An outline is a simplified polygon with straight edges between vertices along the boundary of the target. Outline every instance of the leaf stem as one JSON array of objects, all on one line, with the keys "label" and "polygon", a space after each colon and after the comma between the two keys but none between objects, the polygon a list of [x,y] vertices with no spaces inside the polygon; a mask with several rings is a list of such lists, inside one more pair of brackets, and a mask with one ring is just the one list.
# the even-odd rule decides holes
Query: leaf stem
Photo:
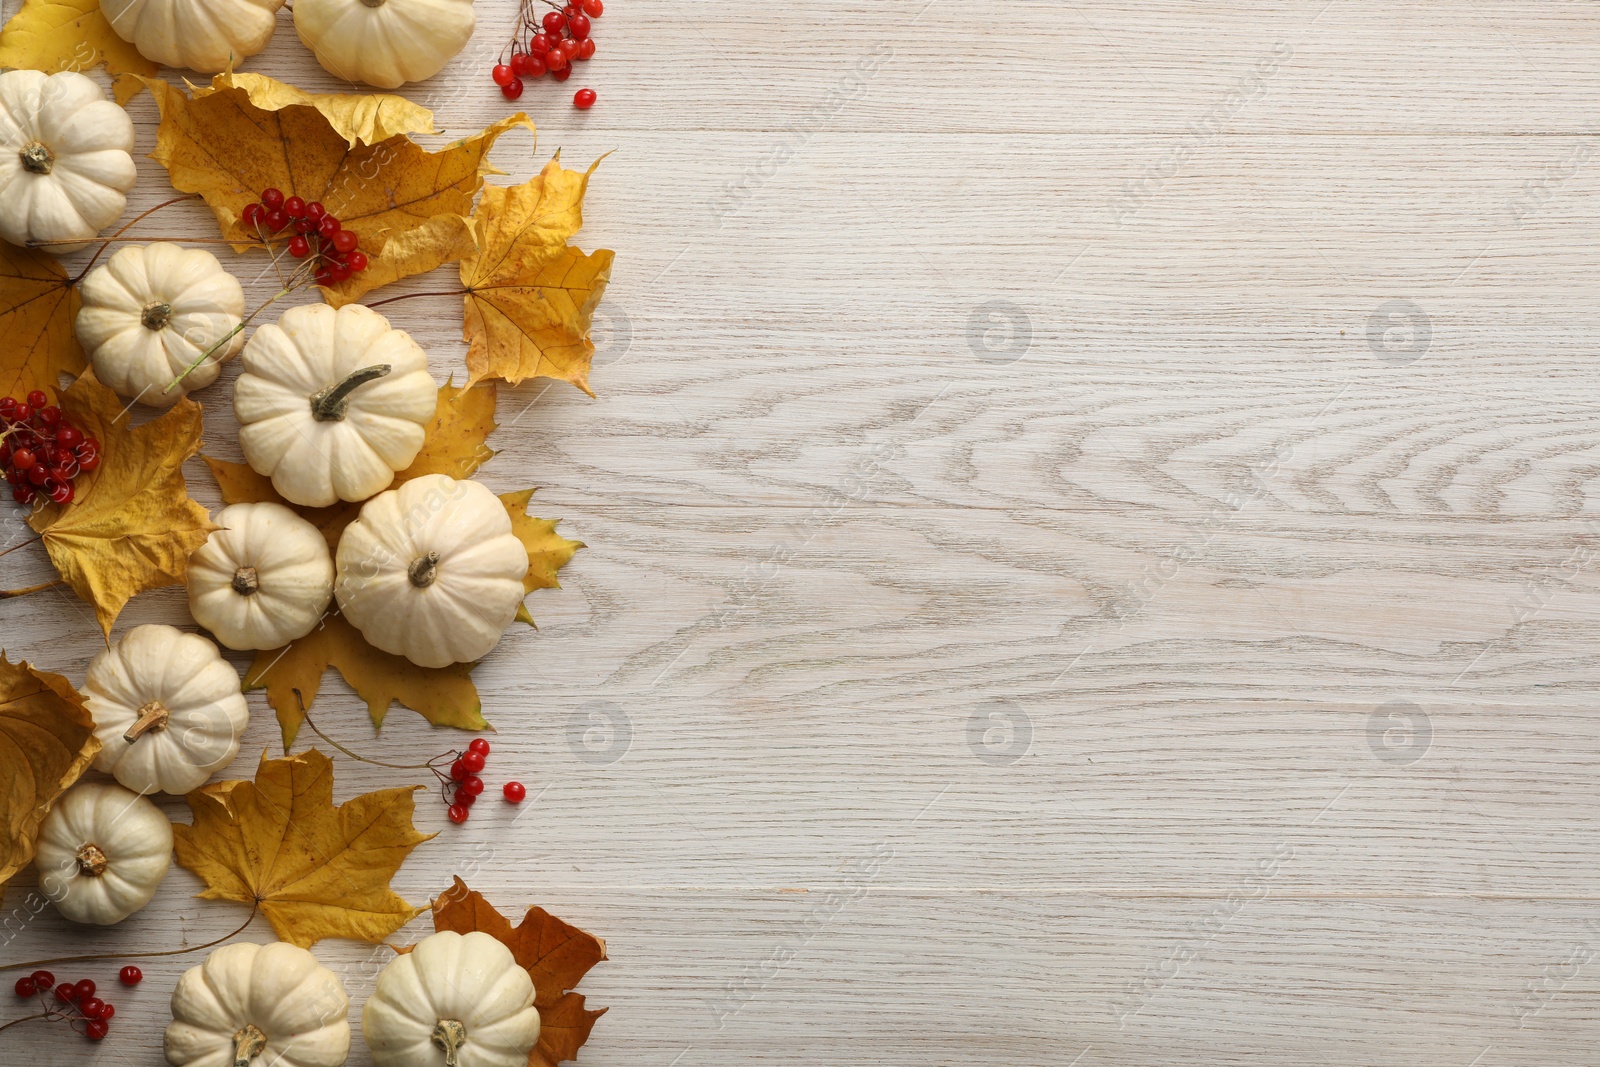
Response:
[{"label": "leaf stem", "polygon": [[[305,711],[300,689],[292,689],[301,708],[302,720],[321,739],[349,758],[372,765],[393,769],[425,769],[440,774],[433,762],[409,765],[396,764],[375,760],[358,754],[327,735],[318,727]],[[434,758],[434,761],[456,757],[454,752]]]},{"label": "leaf stem", "polygon": [[464,289],[445,291],[431,291],[403,294],[367,304],[370,309],[398,301],[419,297],[444,296],[457,296],[466,294],[470,290]]},{"label": "leaf stem", "polygon": [[163,951],[111,953],[58,957],[19,963],[0,964],[0,971],[28,968],[36,968],[46,965],[102,960],[135,959],[163,957],[183,954],[209,948],[222,943],[243,932],[258,914],[261,905],[258,900],[252,906],[250,913],[237,928],[209,942],[184,948]]},{"label": "leaf stem", "polygon": [[136,224],[161,209],[186,200],[198,199],[198,194],[186,194],[158,204],[135,217],[109,237],[101,240],[101,245],[78,275],[70,280],[69,285],[77,285],[86,276],[109,245],[120,238]]},{"label": "leaf stem", "polygon": [[185,378],[209,358],[212,354],[225,345],[259,315],[278,300],[299,288],[299,284],[294,282],[293,275],[281,289],[244,318],[236,326],[187,366],[162,390],[164,395],[180,385]]},{"label": "leaf stem", "polygon": [[63,586],[67,584],[64,580],[57,579],[26,587],[9,590],[0,590],[0,600],[20,597],[54,587]]},{"label": "leaf stem", "polygon": [[3,556],[11,552],[40,541],[42,537],[36,536],[0,551],[0,556]]}]

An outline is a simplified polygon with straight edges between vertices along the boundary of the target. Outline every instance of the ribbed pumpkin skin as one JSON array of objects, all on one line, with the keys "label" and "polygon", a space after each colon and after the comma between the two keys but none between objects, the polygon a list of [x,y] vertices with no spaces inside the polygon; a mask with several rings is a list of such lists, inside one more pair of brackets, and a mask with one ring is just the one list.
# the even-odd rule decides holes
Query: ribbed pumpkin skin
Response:
[{"label": "ribbed pumpkin skin", "polygon": [[301,0],[293,6],[297,34],[325,69],[340,77],[387,89],[430,78],[465,47],[476,26],[472,0],[386,0],[375,8],[359,0]]},{"label": "ribbed pumpkin skin", "polygon": [[182,67],[209,74],[217,73],[265,49],[276,28],[276,14],[285,0],[101,0],[101,10],[118,36],[129,43],[145,58],[169,67]]},{"label": "ribbed pumpkin skin", "polygon": [[[77,923],[108,925],[122,921],[149,902],[170,865],[173,836],[170,822],[150,801],[114,783],[81,781],[58,800],[41,825],[36,859],[41,889],[63,916]],[[105,857],[105,870],[98,874],[87,873],[79,859],[83,847],[91,844]]]},{"label": "ribbed pumpkin skin", "polygon": [[349,999],[338,977],[305,949],[281,941],[264,945],[240,942],[221,946],[181,977],[171,997],[172,1023],[165,1029],[164,1050],[168,1062],[176,1067],[228,1067],[235,1062],[236,1036],[252,1026],[264,1041],[251,1063],[257,1067],[339,1067],[347,1061],[350,1046]]}]

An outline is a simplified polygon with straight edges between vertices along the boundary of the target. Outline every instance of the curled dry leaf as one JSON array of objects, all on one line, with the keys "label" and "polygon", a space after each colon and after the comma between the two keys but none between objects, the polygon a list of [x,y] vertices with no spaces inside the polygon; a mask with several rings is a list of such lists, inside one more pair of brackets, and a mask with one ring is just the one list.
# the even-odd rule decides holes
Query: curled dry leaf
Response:
[{"label": "curled dry leaf", "polygon": [[186,398],[143,426],[133,427],[125,404],[116,394],[98,383],[91,370],[84,373],[59,397],[65,418],[102,444],[102,462],[96,470],[79,476],[75,500],[65,506],[49,503],[28,518],[59,573],[81,598],[92,605],[106,635],[125,602],[140,591],[183,582],[189,557],[215,528],[205,508],[189,498],[182,470],[183,462],[198,452],[201,436],[201,406]]},{"label": "curled dry leaf", "polygon": [[582,224],[581,206],[590,177],[599,161],[582,174],[561,168],[558,155],[533,180],[508,188],[486,186],[474,218],[478,251],[460,260],[460,276],[466,291],[463,336],[470,346],[466,357],[470,382],[496,377],[514,383],[536,376],[564,380],[591,394],[587,376],[595,347],[589,337],[594,312],[609,280],[614,254],[609,249],[586,253],[567,244]]},{"label": "curled dry leaf", "polygon": [[208,784],[186,795],[193,814],[193,825],[174,824],[176,860],[205,881],[202,899],[231,900],[259,906],[280,939],[306,948],[323,938],[340,937],[378,943],[420,913],[390,889],[390,881],[413,849],[432,836],[419,833],[412,822],[416,786],[380,790],[334,805],[332,762],[315,749],[281,759],[262,758],[254,781],[232,780]]},{"label": "curled dry leaf", "polygon": [[27,662],[10,663],[0,651],[0,887],[32,860],[40,822],[56,798],[79,778],[99,752],[100,743],[94,733],[94,722],[81,696],[61,675],[37,670]]},{"label": "curled dry leaf", "polygon": [[[354,301],[380,283],[428,271],[459,257],[470,234],[469,214],[484,174],[498,173],[486,158],[491,147],[509,129],[532,126],[525,114],[515,114],[439,151],[429,151],[399,133],[370,143],[355,135],[386,133],[420,123],[419,111],[392,110],[378,98],[316,98],[262,76],[222,75],[190,95],[162,80],[123,77],[118,95],[130,95],[133,83],[150,89],[162,114],[153,158],[164,166],[178,191],[200,194],[216,216],[224,237],[243,245],[258,238],[239,221],[244,208],[269,187],[322,204],[358,237],[371,262],[369,269],[324,292],[335,306]],[[409,233],[391,252],[387,244]]]},{"label": "curled dry leaf", "polygon": [[552,1067],[561,1061],[573,1059],[606,1009],[587,1010],[583,995],[572,991],[594,965],[607,959],[604,941],[547,913],[540,907],[531,907],[516,928],[481,895],[456,877],[451,888],[433,902],[434,931],[484,932],[508,946],[517,962],[532,976],[541,1024],[538,1044],[529,1056],[528,1067]]},{"label": "curled dry leaf", "polygon": [[103,63],[111,74],[126,72],[154,75],[159,66],[143,58],[132,45],[118,37],[101,11],[99,0],[24,0],[23,8],[0,30],[0,68],[26,68],[54,72],[66,70],[82,71]]},{"label": "curled dry leaf", "polygon": [[277,111],[288,106],[307,106],[316,108],[352,149],[360,143],[374,144],[398,135],[417,133],[437,134],[431,111],[396,94],[313,94],[260,74],[225,72],[214,77],[211,86],[196,88],[193,95],[198,98],[222,89],[235,88],[244,90],[252,104],[263,111]]},{"label": "curled dry leaf", "polygon": [[61,265],[49,254],[0,242],[0,336],[6,340],[0,347],[0,394],[20,398],[33,389],[52,391],[58,387],[61,373],[77,375],[87,364],[75,334],[74,321],[79,305],[79,294]]}]

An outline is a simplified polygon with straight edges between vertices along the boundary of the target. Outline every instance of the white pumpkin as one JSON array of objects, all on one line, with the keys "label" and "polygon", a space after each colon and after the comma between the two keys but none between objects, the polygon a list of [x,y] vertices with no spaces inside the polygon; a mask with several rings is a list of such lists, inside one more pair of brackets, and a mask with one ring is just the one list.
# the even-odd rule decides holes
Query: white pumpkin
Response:
[{"label": "white pumpkin", "polygon": [[53,74],[21,69],[0,73],[0,238],[19,246],[35,240],[54,253],[77,251],[124,212],[126,196],[138,177],[132,157],[134,131],[130,117],[120,106],[106,99],[100,87],[88,77],[70,70]]},{"label": "white pumpkin", "polygon": [[300,40],[314,52],[320,65],[338,77],[387,89],[432,77],[465,47],[476,26],[472,0],[296,0],[293,17]]},{"label": "white pumpkin", "polygon": [[75,922],[100,925],[117,924],[149,902],[170,865],[173,837],[170,821],[149,800],[113,783],[80,781],[57,801],[40,826],[35,863],[40,873],[40,888],[64,917]]},{"label": "white pumpkin", "polygon": [[376,1067],[524,1067],[541,1029],[531,978],[506,946],[486,933],[442,931],[422,939],[412,950],[391,960],[380,973],[362,1016],[362,1030]]},{"label": "white pumpkin", "polygon": [[[186,249],[169,242],[124,247],[91,272],[81,286],[82,305],[75,322],[77,337],[89,356],[98,379],[119,394],[155,407],[168,408],[189,392],[214,383],[222,364],[243,346],[244,293],[238,280],[225,270],[213,254],[202,249]],[[190,373],[183,372],[208,352],[212,353]],[[169,393],[167,388],[180,374],[185,376]]]},{"label": "white pumpkin", "polygon": [[160,623],[135,626],[116,644],[97,654],[88,667],[85,684],[86,701],[102,746],[95,765],[135,792],[182,794],[191,791],[234,760],[249,717],[236,669],[222,659],[213,642]]},{"label": "white pumpkin", "polygon": [[529,564],[526,548],[514,534],[507,508],[482,484],[437,474],[413,479],[370,500],[343,533],[337,548],[335,594],[345,617],[374,646],[427,668],[480,659],[496,646],[526,593],[523,583]]},{"label": "white pumpkin", "polygon": [[334,571],[332,556],[324,538],[314,525],[279,503],[238,503],[224,508],[214,520],[220,526],[190,558],[186,577],[191,615],[226,647],[238,650],[276,649],[311,632],[322,618],[332,598]]},{"label": "white pumpkin", "polygon": [[235,383],[234,403],[244,455],[254,471],[270,478],[280,497],[303,506],[328,506],[339,500],[361,501],[384,489],[417,455],[437,402],[437,388],[427,369],[425,352],[404,331],[393,329],[383,316],[359,304],[336,309],[321,303],[292,308],[275,323],[257,329],[243,351],[244,372]]},{"label": "white pumpkin", "polygon": [[212,75],[229,68],[242,59],[263,51],[276,28],[276,14],[285,0],[101,0],[100,7],[115,33],[148,60],[170,67],[184,67]]},{"label": "white pumpkin", "polygon": [[201,965],[188,969],[180,979],[171,997],[172,1022],[165,1029],[164,1048],[167,1062],[180,1067],[338,1067],[347,1061],[350,1045],[349,998],[337,976],[304,948],[282,942],[260,945],[238,941],[215,949]]}]

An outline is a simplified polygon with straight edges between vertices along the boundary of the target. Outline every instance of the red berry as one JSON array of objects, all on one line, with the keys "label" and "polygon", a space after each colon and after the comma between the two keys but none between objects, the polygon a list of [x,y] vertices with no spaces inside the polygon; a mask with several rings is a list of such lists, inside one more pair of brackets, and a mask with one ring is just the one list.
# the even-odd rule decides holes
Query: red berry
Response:
[{"label": "red berry", "polygon": [[271,233],[276,233],[287,227],[290,221],[289,216],[280,208],[274,208],[267,212],[265,220],[265,229]]},{"label": "red berry", "polygon": [[[553,78],[558,81],[567,81],[571,76],[573,72],[571,65],[567,65],[559,69],[552,69],[551,73]],[[553,56],[560,53],[552,53]]]},{"label": "red berry", "polygon": [[556,39],[547,34],[541,32],[534,35],[530,40],[530,52],[535,55],[541,55],[548,52],[552,46],[556,43]]},{"label": "red berry", "polygon": [[544,15],[541,23],[545,32],[551,36],[559,35],[566,26],[567,20],[565,16],[559,12],[551,11]]},{"label": "red berry", "polygon": [[458,758],[452,764],[450,770],[450,777],[457,782],[461,782],[474,773],[476,773],[466,767],[462,759]]},{"label": "red berry", "polygon": [[530,68],[530,61],[533,57],[520,51],[513,54],[508,69],[509,75],[505,80],[495,79],[497,85],[506,86],[513,78],[528,75]]},{"label": "red berry", "polygon": [[558,47],[562,55],[567,59],[569,63],[575,58],[581,48],[581,42],[573,39],[567,39],[562,41]]},{"label": "red berry", "polygon": [[57,426],[61,420],[61,414],[59,408],[49,405],[39,407],[35,414],[35,422],[47,430]]},{"label": "red berry", "polygon": [[603,0],[583,0],[581,5],[584,12],[591,18],[598,18],[602,16],[604,9]]},{"label": "red berry", "polygon": [[65,505],[71,502],[75,492],[74,487],[70,481],[53,481],[48,490],[51,500],[58,505]]},{"label": "red berry", "polygon": [[310,253],[310,244],[305,236],[297,234],[289,240],[287,247],[290,254],[295,258],[302,258]]},{"label": "red berry", "polygon": [[324,237],[330,238],[341,229],[341,224],[338,219],[330,215],[325,215],[319,222],[318,229],[318,233]]},{"label": "red berry", "polygon": [[297,219],[304,216],[306,207],[305,201],[297,196],[290,196],[283,203],[282,208],[290,218]]},{"label": "red berry", "polygon": [[478,774],[483,770],[486,763],[485,756],[481,753],[469,750],[460,757],[458,761],[470,774]]},{"label": "red berry", "polygon": [[17,422],[26,422],[30,421],[33,415],[33,410],[31,406],[25,403],[17,405],[14,417]]},{"label": "red berry", "polygon": [[514,65],[518,64],[523,55],[519,53],[512,56],[512,65],[498,64],[493,67],[491,73],[491,79],[498,86],[505,86],[515,77]]},{"label": "red berry", "polygon": [[316,284],[326,287],[330,286],[334,284],[334,280],[330,269],[324,268],[316,273],[315,278]]},{"label": "red berry", "polygon": [[342,254],[347,254],[355,250],[359,243],[359,236],[352,231],[341,230],[332,236],[332,243],[337,251]]},{"label": "red berry", "polygon": [[522,94],[524,90],[524,83],[518,78],[513,78],[510,82],[500,88],[504,97],[509,100],[514,100],[519,98]]},{"label": "red berry", "polygon": [[27,505],[33,503],[35,496],[34,490],[30,487],[23,485],[13,486],[12,493],[13,500],[20,504]]},{"label": "red berry", "polygon": [[76,983],[74,987],[75,1000],[81,1001],[93,997],[96,991],[96,985],[92,979],[83,979]]},{"label": "red berry", "polygon": [[477,798],[477,794],[470,794],[458,789],[454,803],[470,808],[475,802]]},{"label": "red berry", "polygon": [[34,996],[37,992],[37,986],[32,977],[26,976],[17,979],[14,989],[17,996],[25,998]]},{"label": "red berry", "polygon": [[557,74],[561,70],[568,69],[569,63],[567,56],[557,47],[550,50],[545,57],[546,68],[553,74]]},{"label": "red berry", "polygon": [[447,812],[448,818],[453,822],[458,823],[464,823],[468,818],[470,813],[468,806],[458,803],[449,806]]},{"label": "red berry", "polygon": [[574,106],[581,110],[586,110],[592,107],[596,101],[597,95],[593,89],[585,88],[577,91],[574,96]]},{"label": "red berry", "polygon": [[92,996],[83,1000],[79,1006],[80,1010],[85,1017],[92,1020],[100,1018],[101,1013],[105,1006],[104,1002],[97,997]]},{"label": "red berry", "polygon": [[109,1003],[104,1003],[101,1009],[99,1017],[102,1021],[109,1021],[115,1014],[115,1006]]},{"label": "red berry", "polygon": [[591,31],[591,23],[588,17],[582,14],[575,14],[568,19],[568,29],[571,37],[580,41],[588,37]]},{"label": "red berry", "polygon": [[82,432],[74,426],[63,424],[58,431],[56,441],[58,446],[65,448],[72,448],[83,441]]},{"label": "red berry", "polygon": [[101,459],[97,448],[91,448],[86,443],[78,447],[77,454],[79,465],[83,471],[93,471],[100,465]]},{"label": "red berry", "polygon": [[29,469],[26,474],[27,481],[36,486],[43,486],[50,478],[49,469],[42,464],[38,464]]},{"label": "red berry", "polygon": [[133,965],[123,966],[119,973],[119,979],[122,984],[131,986],[137,984],[141,981],[143,976],[140,968]]},{"label": "red berry", "polygon": [[491,753],[491,745],[485,738],[475,738],[468,744],[468,751],[477,753],[486,757]]},{"label": "red berry", "polygon": [[296,234],[303,235],[314,235],[317,230],[319,220],[308,217],[303,217],[295,220],[293,228]]},{"label": "red berry", "polygon": [[326,215],[326,208],[319,202],[313,201],[306,204],[306,216],[312,219],[319,220]]},{"label": "red berry", "polygon": [[474,775],[470,775],[461,781],[458,787],[457,794],[458,798],[462,796],[475,797],[479,795],[484,791],[485,785],[481,777]]},{"label": "red berry", "polygon": [[260,203],[251,203],[244,208],[241,217],[245,225],[257,229],[265,219],[265,208]]},{"label": "red berry", "polygon": [[108,1035],[109,1027],[106,1021],[99,1019],[91,1019],[85,1026],[85,1036],[92,1041],[101,1041]]},{"label": "red berry", "polygon": [[0,399],[0,415],[9,419],[18,402],[14,397],[6,396]]},{"label": "red berry", "polygon": [[512,803],[520,803],[526,798],[526,789],[520,782],[510,781],[505,784],[503,788],[503,794],[506,800]]},{"label": "red berry", "polygon": [[547,53],[537,56],[529,55],[525,65],[527,69],[524,76],[531,79],[541,77],[546,73],[548,68],[546,63]]},{"label": "red berry", "polygon": [[262,191],[261,196],[261,203],[268,209],[280,208],[284,204],[285,200],[284,194],[280,190],[270,187]]},{"label": "red berry", "polygon": [[366,270],[369,264],[367,254],[358,250],[350,252],[347,258],[347,263],[352,272],[360,272]]},{"label": "red berry", "polygon": [[25,399],[26,403],[37,409],[45,406],[48,402],[48,398],[44,392],[39,390],[33,390],[28,393]]},{"label": "red berry", "polygon": [[588,61],[595,53],[596,47],[593,38],[586,38],[581,42],[581,46],[575,58],[581,61]]},{"label": "red berry", "polygon": [[25,471],[35,466],[37,460],[35,454],[30,450],[26,448],[17,449],[13,454],[13,459],[16,467]]},{"label": "red berry", "polygon": [[330,267],[330,273],[335,283],[341,283],[348,280],[351,276],[352,272],[347,263],[337,262]]},{"label": "red berry", "polygon": [[54,997],[58,1002],[67,1003],[73,1001],[75,994],[75,987],[69,983],[61,983],[54,988]]}]

